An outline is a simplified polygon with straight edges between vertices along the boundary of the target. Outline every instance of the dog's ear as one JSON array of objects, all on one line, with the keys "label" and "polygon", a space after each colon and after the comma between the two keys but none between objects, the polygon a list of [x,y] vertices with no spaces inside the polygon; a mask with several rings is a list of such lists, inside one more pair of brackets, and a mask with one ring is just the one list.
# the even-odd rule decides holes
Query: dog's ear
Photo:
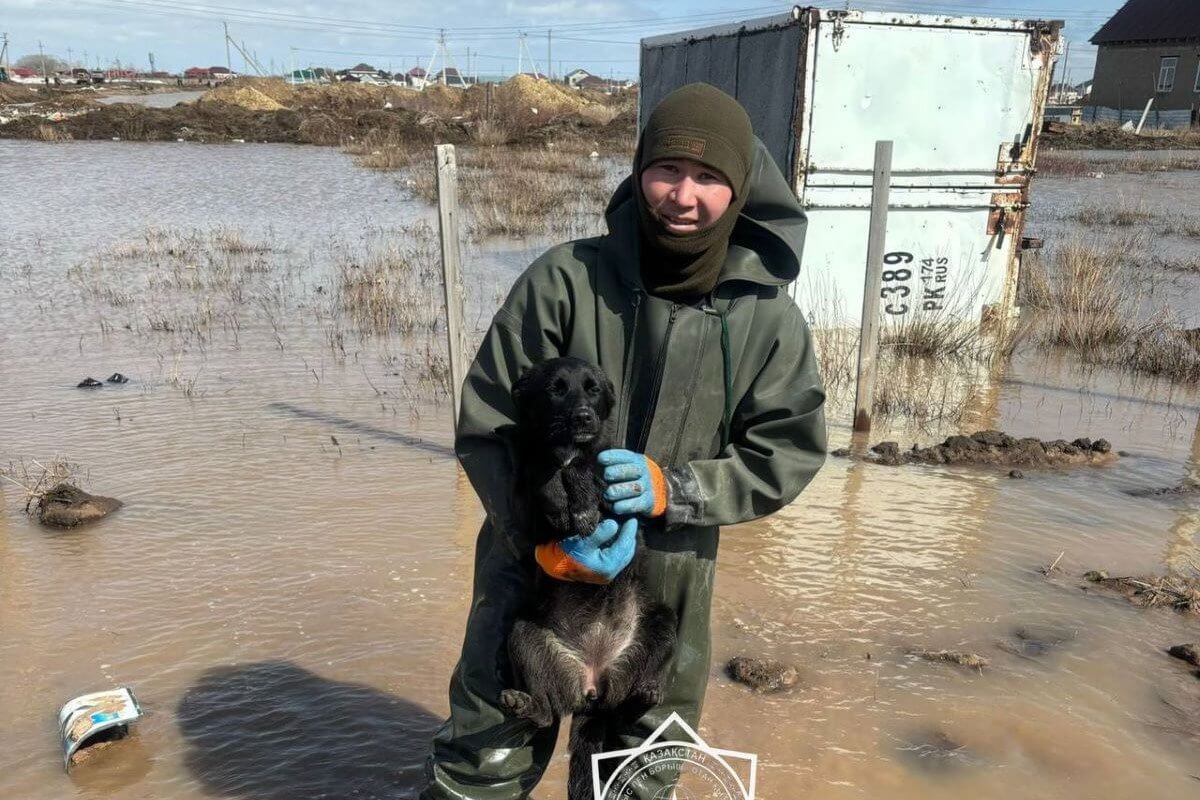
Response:
[{"label": "dog's ear", "polygon": [[603,414],[603,418],[607,419],[610,415],[616,401],[615,388],[613,383],[606,373],[600,372],[603,400],[602,399]]},{"label": "dog's ear", "polygon": [[525,407],[528,397],[530,391],[533,387],[534,376],[536,372],[535,368],[532,366],[525,370],[521,376],[512,386],[511,393],[518,420],[524,417],[525,413]]}]

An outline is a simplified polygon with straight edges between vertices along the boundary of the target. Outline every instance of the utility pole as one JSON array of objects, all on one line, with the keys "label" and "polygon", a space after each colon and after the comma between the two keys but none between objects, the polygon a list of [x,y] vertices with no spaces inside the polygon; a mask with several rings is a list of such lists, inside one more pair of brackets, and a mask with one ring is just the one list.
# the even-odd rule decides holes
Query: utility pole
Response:
[{"label": "utility pole", "polygon": [[522,74],[523,62],[523,52],[525,35],[522,32],[518,37],[518,54],[516,75]]},{"label": "utility pole", "polygon": [[0,34],[0,66],[5,67],[7,72],[8,64],[8,35],[7,32]]},{"label": "utility pole", "polygon": [[155,59],[153,51],[148,53],[148,58],[150,66],[150,71],[152,75],[156,72]]},{"label": "utility pole", "polygon": [[227,22],[223,22],[224,34],[226,54],[227,54],[227,69],[232,73],[232,68],[230,46],[230,41]]},{"label": "utility pole", "polygon": [[48,83],[48,77],[46,69],[46,65],[42,42],[39,38],[38,43],[39,52],[42,68],[42,75],[44,83]]},{"label": "utility pole", "polygon": [[551,45],[552,37],[552,30],[548,28],[547,33],[547,76],[548,80],[553,81],[552,59],[552,43]]}]

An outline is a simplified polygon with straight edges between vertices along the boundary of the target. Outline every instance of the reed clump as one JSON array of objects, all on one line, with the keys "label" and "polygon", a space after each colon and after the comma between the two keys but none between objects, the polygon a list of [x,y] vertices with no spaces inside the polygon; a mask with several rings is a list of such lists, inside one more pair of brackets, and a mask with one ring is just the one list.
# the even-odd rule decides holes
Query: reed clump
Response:
[{"label": "reed clump", "polygon": [[364,333],[408,333],[437,331],[442,324],[442,287],[437,236],[429,225],[425,224],[411,230],[411,238],[405,241],[372,241],[364,251],[340,253],[336,266],[336,278],[338,305]]},{"label": "reed clump", "polygon": [[1051,252],[1048,261],[1036,258],[1027,260],[1021,288],[1021,303],[1029,317],[1028,324],[1042,347],[1075,352],[1084,362],[1185,383],[1200,382],[1200,352],[1191,334],[1176,323],[1166,306],[1148,307],[1142,294],[1139,270],[1134,253],[1144,242],[1139,238],[1105,242],[1071,241]]}]

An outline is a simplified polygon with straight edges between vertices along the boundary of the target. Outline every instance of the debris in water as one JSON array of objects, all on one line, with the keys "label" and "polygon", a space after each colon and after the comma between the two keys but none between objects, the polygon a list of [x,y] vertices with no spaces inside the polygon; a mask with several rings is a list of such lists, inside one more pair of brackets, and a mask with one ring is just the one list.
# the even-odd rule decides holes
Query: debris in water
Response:
[{"label": "debris in water", "polygon": [[912,766],[925,772],[942,774],[968,767],[980,766],[984,763],[983,759],[969,750],[965,745],[955,740],[943,731],[938,729],[919,731],[898,747],[899,755]]},{"label": "debris in water", "polygon": [[1013,469],[1008,473],[1008,477],[1014,479],[1022,479],[1025,477],[1023,472],[1018,469]]},{"label": "debris in water", "polygon": [[799,674],[796,668],[773,659],[765,659],[753,657],[739,656],[731,659],[726,666],[726,671],[731,678],[752,688],[755,692],[762,693],[776,692],[793,686],[797,683]]},{"label": "debris in water", "polygon": [[61,527],[73,527],[80,524],[101,519],[121,507],[123,503],[119,500],[87,493],[69,483],[62,482],[43,494],[38,500],[37,513],[39,522],[48,526]]},{"label": "debris in water", "polygon": [[102,387],[103,383],[91,377],[87,377],[78,383],[76,388],[95,388]]},{"label": "debris in water", "polygon": [[1149,488],[1127,490],[1126,493],[1132,496],[1149,498],[1154,497],[1167,497],[1196,494],[1200,494],[1200,483],[1190,481],[1186,481],[1176,486]]},{"label": "debris in water", "polygon": [[1174,657],[1185,661],[1194,666],[1200,667],[1200,644],[1191,643],[1172,646],[1167,650],[1168,654]]},{"label": "debris in water", "polygon": [[1084,574],[1083,579],[1119,593],[1131,602],[1143,608],[1165,607],[1169,606],[1179,611],[1194,612],[1200,610],[1200,579],[1176,576],[1110,577],[1106,571],[1094,570]]},{"label": "debris in water", "polygon": [[1012,636],[996,642],[998,648],[1011,654],[1026,658],[1039,658],[1047,655],[1067,643],[1076,639],[1076,631],[1040,625],[1020,626],[1013,630]]},{"label": "debris in water", "polygon": [[120,384],[128,383],[129,379],[120,372],[115,372],[107,379],[107,383]]},{"label": "debris in water", "polygon": [[1043,441],[1032,437],[1018,439],[1000,431],[985,429],[969,436],[957,435],[948,437],[943,443],[924,448],[916,444],[910,451],[901,451],[898,443],[893,441],[880,442],[871,448],[873,455],[867,458],[874,463],[890,466],[915,463],[959,465],[987,465],[1034,468],[1108,463],[1116,459],[1110,443],[1104,439],[1079,438],[1070,443],[1065,440]]},{"label": "debris in water", "polygon": [[832,450],[830,454],[835,457],[844,458],[851,456],[851,450],[848,448],[839,448],[839,449]]},{"label": "debris in water", "polygon": [[74,698],[63,705],[58,714],[58,719],[64,755],[64,767],[69,770],[73,764],[83,759],[81,750],[124,738],[128,733],[129,724],[141,717],[141,709],[131,690],[125,686],[117,689],[87,694]]},{"label": "debris in water", "polygon": [[981,671],[990,664],[987,659],[977,654],[958,651],[944,650],[933,650],[917,648],[907,650],[908,654],[929,661],[951,663]]}]

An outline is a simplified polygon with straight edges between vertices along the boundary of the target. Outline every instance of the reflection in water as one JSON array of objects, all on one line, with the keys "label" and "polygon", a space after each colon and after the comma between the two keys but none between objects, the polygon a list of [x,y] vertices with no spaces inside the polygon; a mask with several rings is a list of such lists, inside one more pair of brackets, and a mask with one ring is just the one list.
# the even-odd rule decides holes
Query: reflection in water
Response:
[{"label": "reflection in water", "polygon": [[295,800],[299,798],[400,798],[413,796],[424,776],[420,764],[440,720],[420,706],[364,685],[330,681],[290,663],[273,661],[210,669],[182,695],[175,715],[186,744],[185,764],[208,792],[251,800]]}]

